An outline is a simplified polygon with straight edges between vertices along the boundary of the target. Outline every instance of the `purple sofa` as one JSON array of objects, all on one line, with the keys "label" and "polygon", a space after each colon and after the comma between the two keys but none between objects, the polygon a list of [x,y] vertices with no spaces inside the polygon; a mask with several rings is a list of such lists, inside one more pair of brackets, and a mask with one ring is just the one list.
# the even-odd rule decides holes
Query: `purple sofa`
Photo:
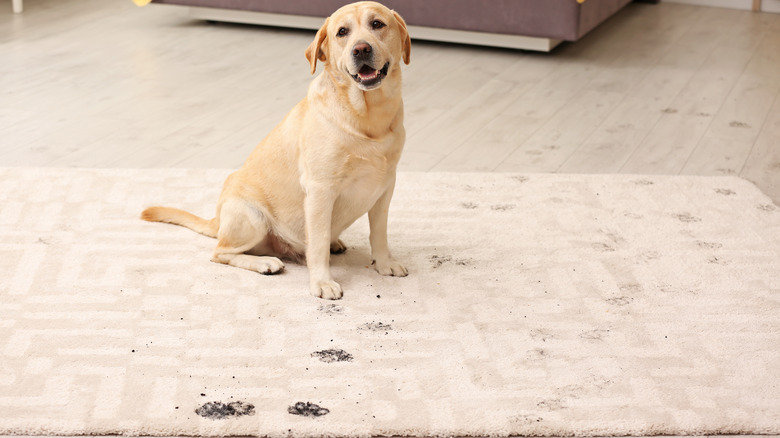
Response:
[{"label": "purple sofa", "polygon": [[[408,24],[413,38],[547,51],[562,41],[576,41],[632,1],[629,0],[397,0],[382,0],[383,4],[399,12]],[[349,0],[153,0],[158,3],[188,6],[192,17],[218,21],[228,21],[316,29],[322,23],[322,19],[341,6],[353,2]]]}]

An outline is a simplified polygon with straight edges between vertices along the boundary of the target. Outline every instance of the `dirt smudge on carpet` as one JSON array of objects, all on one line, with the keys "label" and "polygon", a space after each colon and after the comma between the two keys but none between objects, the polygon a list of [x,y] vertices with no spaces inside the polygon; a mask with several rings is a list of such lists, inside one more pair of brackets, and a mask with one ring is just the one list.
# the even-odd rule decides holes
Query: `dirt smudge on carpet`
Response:
[{"label": "dirt smudge on carpet", "polygon": [[215,401],[206,403],[195,410],[195,413],[202,417],[213,420],[220,420],[228,418],[236,418],[244,416],[250,416],[255,414],[255,409],[254,405],[238,401],[225,404],[225,403]]}]

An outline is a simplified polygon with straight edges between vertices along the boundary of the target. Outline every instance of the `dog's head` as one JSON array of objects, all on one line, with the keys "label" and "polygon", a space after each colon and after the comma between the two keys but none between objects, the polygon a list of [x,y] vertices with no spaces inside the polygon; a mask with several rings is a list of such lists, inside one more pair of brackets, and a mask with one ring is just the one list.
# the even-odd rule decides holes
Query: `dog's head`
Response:
[{"label": "dog's head", "polygon": [[380,87],[384,79],[396,69],[400,68],[401,58],[407,65],[410,60],[411,40],[404,20],[395,12],[376,2],[364,1],[344,6],[328,17],[305,52],[306,57],[310,63],[313,75],[318,60],[324,62],[327,68],[353,82],[362,90],[367,91]]}]

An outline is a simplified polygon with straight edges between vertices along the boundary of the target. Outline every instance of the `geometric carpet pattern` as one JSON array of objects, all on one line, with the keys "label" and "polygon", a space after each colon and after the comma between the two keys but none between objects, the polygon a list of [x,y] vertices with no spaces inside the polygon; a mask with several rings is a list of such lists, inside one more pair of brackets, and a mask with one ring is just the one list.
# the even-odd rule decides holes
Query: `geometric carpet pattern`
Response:
[{"label": "geometric carpet pattern", "polygon": [[332,273],[346,291],[341,301],[325,301],[309,296],[307,268],[289,261],[283,274],[268,276],[209,262],[215,241],[180,227],[140,221],[140,212],[149,205],[175,206],[211,218],[227,170],[0,169],[0,434],[44,434],[264,436],[582,436],[724,434],[780,434],[780,210],[749,182],[732,177],[400,173],[390,215],[390,243],[394,256],[410,270],[407,278],[381,277],[371,267],[367,220],[361,219],[343,234],[348,252],[331,257]]}]

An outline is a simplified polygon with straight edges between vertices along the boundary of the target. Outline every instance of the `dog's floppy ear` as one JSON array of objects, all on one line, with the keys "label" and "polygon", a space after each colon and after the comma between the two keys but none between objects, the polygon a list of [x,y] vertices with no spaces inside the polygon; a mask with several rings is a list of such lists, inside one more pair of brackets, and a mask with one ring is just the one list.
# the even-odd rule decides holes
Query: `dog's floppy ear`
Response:
[{"label": "dog's floppy ear", "polygon": [[392,11],[395,18],[401,29],[401,33],[403,54],[403,59],[406,65],[410,64],[411,39],[405,22],[401,16],[396,12]]},{"label": "dog's floppy ear", "polygon": [[318,31],[313,41],[307,48],[305,52],[305,55],[311,66],[311,74],[315,74],[316,68],[317,60],[326,61],[327,57],[323,48],[323,44],[325,44],[327,39],[327,29],[329,17]]}]

